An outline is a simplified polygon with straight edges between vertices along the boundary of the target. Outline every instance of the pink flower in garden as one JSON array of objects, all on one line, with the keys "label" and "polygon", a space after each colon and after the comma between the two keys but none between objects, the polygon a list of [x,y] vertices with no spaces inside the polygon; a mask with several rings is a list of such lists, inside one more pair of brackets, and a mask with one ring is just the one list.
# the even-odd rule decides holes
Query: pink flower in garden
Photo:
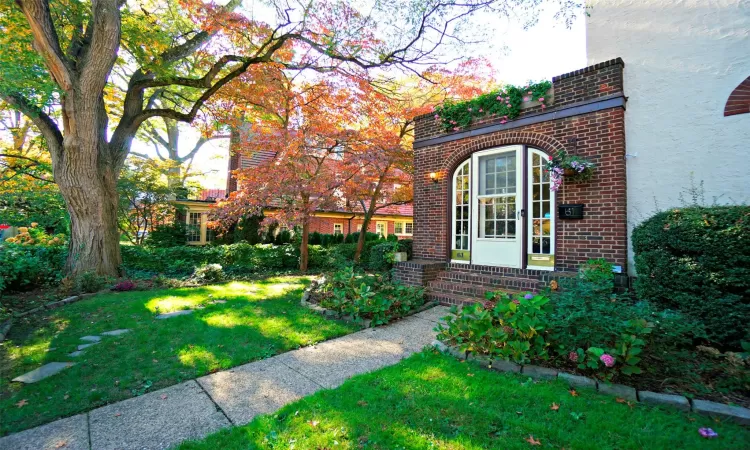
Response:
[{"label": "pink flower in garden", "polygon": [[605,354],[601,355],[600,360],[604,363],[606,367],[613,367],[615,363],[615,362],[614,358],[610,355],[609,354]]},{"label": "pink flower in garden", "polygon": [[544,97],[540,97],[539,100],[540,102],[544,102]]},{"label": "pink flower in garden", "polygon": [[473,108],[469,107],[467,108],[470,113],[472,110],[472,109]]},{"label": "pink flower in garden", "polygon": [[700,428],[698,431],[701,436],[705,438],[713,438],[718,437],[718,433],[717,433],[713,430],[710,428]]},{"label": "pink flower in garden", "polygon": [[502,99],[502,96],[498,96],[496,99],[499,101],[502,101],[503,97]]},{"label": "pink flower in garden", "polygon": [[440,116],[436,114],[435,117],[434,115],[435,120],[439,120],[440,118]]},{"label": "pink flower in garden", "polygon": [[502,117],[507,120],[508,118],[508,116],[506,115]]},{"label": "pink flower in garden", "polygon": [[532,95],[532,91],[528,91],[527,93],[528,95]]},{"label": "pink flower in garden", "polygon": [[526,102],[527,102],[531,99],[527,96],[525,97],[523,97],[523,101]]},{"label": "pink flower in garden", "polygon": [[456,131],[460,130],[460,127],[454,127],[453,130]]},{"label": "pink flower in garden", "polygon": [[503,124],[507,123],[507,120],[501,120],[501,122],[499,123]]},{"label": "pink flower in garden", "polygon": [[517,299],[513,299],[515,300],[512,300],[512,304],[513,303],[517,305],[521,304],[519,303],[521,302]]},{"label": "pink flower in garden", "polygon": [[570,361],[575,362],[579,361],[578,360],[578,355],[576,352],[572,351],[569,353],[569,357]]},{"label": "pink flower in garden", "polygon": [[483,111],[483,110],[481,107],[478,112],[482,113]]},{"label": "pink flower in garden", "polygon": [[545,109],[546,107],[543,103],[541,106],[541,109]]}]

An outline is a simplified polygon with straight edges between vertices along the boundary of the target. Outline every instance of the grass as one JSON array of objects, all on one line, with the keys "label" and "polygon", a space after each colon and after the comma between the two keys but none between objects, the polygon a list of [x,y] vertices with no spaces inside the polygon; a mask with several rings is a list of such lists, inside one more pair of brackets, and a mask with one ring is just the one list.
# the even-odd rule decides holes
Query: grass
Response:
[{"label": "grass", "polygon": [[[226,429],[199,441],[182,443],[180,450],[248,449],[257,448],[290,449],[519,449],[540,448],[633,449],[654,448],[721,449],[746,448],[750,438],[750,430],[734,424],[715,421],[707,417],[619,402],[614,398],[583,389],[574,397],[561,382],[534,382],[520,375],[494,373],[431,351],[425,351],[389,368],[353,378],[337,389],[322,391],[284,407],[275,414],[261,416],[245,426]],[[698,434],[699,427],[711,427],[720,435],[709,441]],[[559,405],[558,411],[551,408],[553,404]],[[531,436],[538,446],[529,442]]]},{"label": "grass", "polygon": [[[326,319],[299,305],[301,291],[309,281],[302,277],[279,277],[250,282],[233,282],[196,288],[185,288],[101,294],[33,318],[15,323],[7,340],[0,347],[0,435],[16,432],[113,402],[179,383],[179,382],[345,334],[355,330],[352,326]],[[38,383],[26,385],[9,381],[15,377],[52,361],[76,361],[76,365]],[[127,327],[132,332],[115,337],[103,337],[102,342],[87,349],[78,357],[66,356],[84,342],[79,337]],[[193,314],[162,320],[155,320],[157,313],[196,308]],[[211,304],[209,295],[227,302]],[[24,399],[25,406],[17,406]]]}]

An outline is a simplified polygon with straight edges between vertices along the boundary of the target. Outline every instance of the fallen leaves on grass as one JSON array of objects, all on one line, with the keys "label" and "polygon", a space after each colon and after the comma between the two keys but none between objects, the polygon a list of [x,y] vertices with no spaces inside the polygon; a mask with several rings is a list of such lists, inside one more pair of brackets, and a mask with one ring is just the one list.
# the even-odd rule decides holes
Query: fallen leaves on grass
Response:
[{"label": "fallen leaves on grass", "polygon": [[623,398],[618,397],[615,399],[617,403],[624,403],[627,401]]},{"label": "fallen leaves on grass", "polygon": [[534,438],[533,435],[530,435],[529,438],[528,438],[524,440],[533,446],[536,446],[541,445],[541,441]]},{"label": "fallen leaves on grass", "polygon": [[319,425],[319,421],[312,420],[307,423],[309,424],[313,427],[317,427]]},{"label": "fallen leaves on grass", "polygon": [[579,395],[579,393],[575,390],[570,390],[569,393],[574,397],[578,397]]},{"label": "fallen leaves on grass", "polygon": [[553,402],[551,406],[550,405],[550,409],[554,411],[558,411],[560,407],[557,403]]},{"label": "fallen leaves on grass", "polygon": [[21,408],[29,403],[27,399],[23,399],[21,400],[15,404],[17,407]]}]

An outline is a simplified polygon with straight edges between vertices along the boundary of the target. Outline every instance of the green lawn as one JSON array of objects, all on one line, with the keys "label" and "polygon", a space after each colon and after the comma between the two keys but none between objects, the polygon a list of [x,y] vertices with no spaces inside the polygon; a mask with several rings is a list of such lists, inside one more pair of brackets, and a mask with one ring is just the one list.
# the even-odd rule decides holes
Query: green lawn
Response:
[{"label": "green lawn", "polygon": [[[717,422],[707,417],[620,403],[614,398],[583,389],[574,397],[561,382],[534,382],[520,375],[495,373],[430,351],[415,355],[395,366],[354,378],[335,390],[323,391],[286,406],[276,414],[258,417],[250,424],[221,431],[201,441],[184,443],[180,450],[197,450],[268,448],[279,449],[509,449],[520,448],[613,449],[674,448],[711,449],[747,448],[750,438],[750,431],[737,425]],[[720,434],[717,439],[708,440],[699,436],[699,427],[710,427]],[[529,443],[530,435],[538,446]],[[554,403],[560,407],[555,411],[551,407]]]},{"label": "green lawn", "polygon": [[[216,371],[352,332],[352,326],[322,318],[299,305],[301,291],[309,281],[301,277],[279,277],[250,282],[234,282],[197,288],[186,288],[101,294],[36,317],[29,322],[17,321],[0,350],[0,435],[18,431],[91,409],[98,406],[138,395]],[[78,364],[38,383],[27,385],[9,382],[12,378],[52,361],[74,361]],[[66,356],[82,342],[79,337],[129,327],[132,332],[116,337],[107,337],[77,357]],[[189,315],[162,320],[155,320],[156,314],[200,306],[205,306]],[[210,304],[209,295],[227,302]],[[24,399],[25,406],[17,406]]]}]

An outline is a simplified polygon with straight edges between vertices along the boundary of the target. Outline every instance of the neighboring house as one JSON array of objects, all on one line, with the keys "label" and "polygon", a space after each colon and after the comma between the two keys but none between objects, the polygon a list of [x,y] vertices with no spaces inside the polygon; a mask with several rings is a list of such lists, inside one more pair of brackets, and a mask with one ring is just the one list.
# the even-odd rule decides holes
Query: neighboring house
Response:
[{"label": "neighboring house", "polygon": [[589,63],[620,57],[625,61],[624,77],[627,99],[625,115],[625,140],[627,144],[627,200],[628,231],[658,210],[683,205],[680,195],[690,202],[691,175],[697,187],[702,181],[706,203],[748,203],[750,199],[750,183],[746,180],[750,142],[750,4],[747,0],[638,0],[594,0],[587,22],[587,50]]},{"label": "neighboring house", "polygon": [[[274,157],[274,152],[269,151],[256,153],[250,157],[243,156],[238,153],[231,153],[230,158],[227,179],[227,190],[220,189],[204,190],[200,193],[197,199],[181,199],[173,202],[186,208],[184,215],[180,217],[189,225],[188,243],[192,245],[205,245],[213,240],[213,233],[206,226],[209,213],[217,199],[227,198],[228,194],[237,190],[237,181],[232,172],[240,168],[246,169],[256,167]],[[368,231],[380,234],[384,236],[395,235],[399,238],[411,238],[413,233],[412,204],[384,206],[374,214],[368,227]],[[364,214],[360,212],[354,212],[343,208],[338,210],[322,210],[315,213],[311,221],[309,231],[327,234],[348,234],[361,231],[364,220]],[[273,208],[264,209],[264,215],[273,215]]]},{"label": "neighboring house", "polygon": [[[532,103],[525,105],[519,117],[510,121],[489,117],[474,123],[471,129],[448,133],[432,114],[415,118],[414,233],[413,260],[396,265],[395,277],[405,283],[428,287],[428,298],[445,303],[459,304],[483,299],[485,291],[497,289],[535,290],[547,285],[555,277],[573,275],[581,264],[592,258],[606,258],[621,272],[627,269],[627,224],[625,122],[625,92],[623,86],[623,61],[617,58],[553,78],[552,101],[546,109]],[[581,184],[564,183],[558,192],[551,191],[548,174],[542,168],[550,157],[561,149],[597,164],[592,180]],[[583,217],[574,219],[558,212],[561,205],[583,205]]]}]

